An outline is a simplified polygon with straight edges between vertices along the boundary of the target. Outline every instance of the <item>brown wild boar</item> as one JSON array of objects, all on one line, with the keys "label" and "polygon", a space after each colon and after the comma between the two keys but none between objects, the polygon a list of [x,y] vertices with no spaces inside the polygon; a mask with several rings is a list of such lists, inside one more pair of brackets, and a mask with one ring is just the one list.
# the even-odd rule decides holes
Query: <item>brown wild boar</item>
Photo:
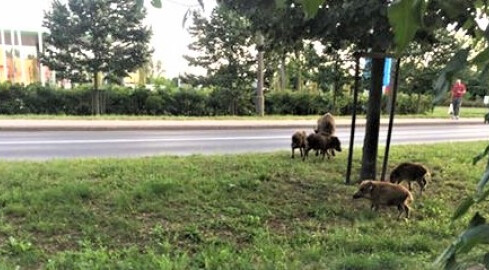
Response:
[{"label": "brown wild boar", "polygon": [[398,219],[399,219],[404,211],[406,218],[409,218],[409,213],[410,209],[408,203],[413,201],[412,194],[404,187],[400,185],[394,184],[388,182],[367,180],[366,181],[362,181],[357,192],[353,195],[353,199],[364,198],[371,200],[371,209],[377,211],[380,206],[397,206],[399,212]]},{"label": "brown wild boar", "polygon": [[315,130],[314,129],[315,133],[324,133],[328,135],[334,135],[336,127],[335,125],[335,121],[333,115],[329,113],[326,113],[317,120],[317,126]]},{"label": "brown wild boar", "polygon": [[[323,160],[326,154],[329,160],[330,156],[329,151],[342,151],[340,142],[337,136],[329,136],[322,133],[311,133],[307,138],[307,144],[303,158],[304,161],[308,154],[311,149],[319,151],[322,155]],[[333,155],[334,157],[334,152]]]},{"label": "brown wild boar", "polygon": [[295,150],[297,148],[301,149],[300,150],[301,157],[303,157],[307,144],[307,135],[305,131],[296,131],[292,136],[292,144],[291,142],[292,153],[291,158],[294,158]]},{"label": "brown wild boar", "polygon": [[427,168],[421,164],[419,164],[408,162],[399,164],[391,173],[390,176],[390,183],[400,183],[405,180],[408,182],[409,190],[412,190],[411,182],[416,182],[420,187],[420,195],[424,191],[427,184],[426,177],[431,176]]}]

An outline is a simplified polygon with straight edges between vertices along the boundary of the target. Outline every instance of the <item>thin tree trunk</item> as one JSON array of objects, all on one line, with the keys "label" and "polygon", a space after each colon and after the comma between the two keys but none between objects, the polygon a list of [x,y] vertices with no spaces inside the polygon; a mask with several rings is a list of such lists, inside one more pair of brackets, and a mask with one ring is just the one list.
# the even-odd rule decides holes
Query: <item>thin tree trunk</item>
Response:
[{"label": "thin tree trunk", "polygon": [[285,68],[286,70],[285,63],[286,59],[286,55],[285,52],[282,56],[280,66],[280,90],[283,91],[286,89],[286,73]]},{"label": "thin tree trunk", "polygon": [[264,37],[262,33],[258,32],[256,35],[256,43],[258,51],[257,60],[258,64],[257,73],[257,79],[256,100],[255,98],[256,106],[256,113],[260,116],[264,116],[265,105],[264,102],[264,89],[263,91],[264,83],[264,47],[263,49],[264,41]]},{"label": "thin tree trunk", "polygon": [[335,78],[334,83],[333,102],[333,107],[332,109],[335,114],[337,105],[336,107],[337,96],[339,88],[339,75],[338,77],[339,62],[338,55],[336,55],[335,58],[335,69],[334,74]]},{"label": "thin tree trunk", "polygon": [[376,167],[378,148],[380,120],[382,88],[382,84],[384,65],[384,59],[374,59],[372,61],[372,70],[371,89],[369,95],[366,124],[366,129],[363,150],[361,173],[360,178],[361,180],[372,179],[376,179]]},{"label": "thin tree trunk", "polygon": [[264,116],[264,95],[263,91],[264,81],[264,73],[263,75],[264,66],[263,51],[259,51],[258,54],[258,71],[256,101],[256,106],[257,114],[260,116]]},{"label": "thin tree trunk", "polygon": [[99,86],[100,82],[99,81],[98,72],[94,72],[94,88],[93,95],[92,112],[96,115],[100,115],[100,97]]},{"label": "thin tree trunk", "polygon": [[296,90],[298,91],[302,91],[302,67],[300,59],[300,55],[299,51],[295,51],[296,58],[297,64],[297,75]]}]

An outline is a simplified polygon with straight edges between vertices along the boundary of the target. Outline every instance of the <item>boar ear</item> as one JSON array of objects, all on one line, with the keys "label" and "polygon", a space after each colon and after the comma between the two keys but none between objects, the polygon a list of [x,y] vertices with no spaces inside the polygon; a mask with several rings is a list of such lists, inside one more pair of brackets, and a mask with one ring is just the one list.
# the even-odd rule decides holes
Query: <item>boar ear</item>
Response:
[{"label": "boar ear", "polygon": [[374,184],[372,182],[368,182],[367,187],[370,192],[372,192],[374,188]]}]

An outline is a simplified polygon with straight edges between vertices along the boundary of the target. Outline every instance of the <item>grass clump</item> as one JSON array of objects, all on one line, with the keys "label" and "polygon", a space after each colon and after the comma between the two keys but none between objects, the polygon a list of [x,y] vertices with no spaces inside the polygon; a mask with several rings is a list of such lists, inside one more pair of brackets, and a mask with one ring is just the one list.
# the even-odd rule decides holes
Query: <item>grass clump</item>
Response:
[{"label": "grass clump", "polygon": [[[397,209],[383,209],[378,213],[371,212],[368,202],[351,200],[357,186],[343,185],[346,168],[346,150],[327,162],[312,158],[305,162],[290,159],[288,152],[226,156],[157,157],[136,159],[79,160],[38,162],[0,162],[0,202],[3,206],[0,210],[0,270],[18,267],[24,269],[292,269],[430,269],[432,260],[445,248],[464,226],[466,220],[451,224],[450,217],[460,201],[475,185],[484,169],[483,165],[471,166],[471,159],[485,146],[484,142],[425,145],[418,147],[396,146],[391,149],[390,170],[399,163],[407,160],[426,164],[432,172],[432,180],[421,198],[416,191],[412,219],[396,222]],[[358,155],[354,157],[354,177],[360,168],[360,151],[356,151]]]}]

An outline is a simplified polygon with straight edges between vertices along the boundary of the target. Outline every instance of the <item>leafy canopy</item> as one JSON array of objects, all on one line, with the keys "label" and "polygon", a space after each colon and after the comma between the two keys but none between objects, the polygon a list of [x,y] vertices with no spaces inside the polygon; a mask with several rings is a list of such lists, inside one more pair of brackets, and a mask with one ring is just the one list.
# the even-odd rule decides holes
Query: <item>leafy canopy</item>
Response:
[{"label": "leafy canopy", "polygon": [[91,0],[87,1],[69,0],[66,5],[57,0],[53,2],[51,10],[45,13],[43,25],[50,31],[45,38],[46,49],[41,58],[42,63],[57,71],[61,78],[67,78],[77,81],[88,81],[91,75],[103,72],[119,77],[123,77],[138,68],[143,66],[148,60],[152,52],[148,46],[152,31],[142,23],[146,13],[144,9],[140,9],[133,0]]}]

